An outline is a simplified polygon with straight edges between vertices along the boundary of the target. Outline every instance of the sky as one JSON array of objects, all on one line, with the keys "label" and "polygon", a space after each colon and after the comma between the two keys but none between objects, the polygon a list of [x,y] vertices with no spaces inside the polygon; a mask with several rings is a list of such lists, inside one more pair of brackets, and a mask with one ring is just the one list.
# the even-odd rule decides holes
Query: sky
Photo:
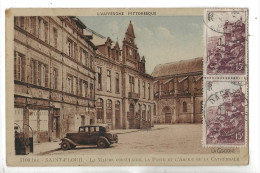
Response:
[{"label": "sky", "polygon": [[202,57],[204,53],[203,32],[203,16],[130,16],[78,16],[87,27],[104,36],[109,37],[114,41],[118,40],[120,46],[122,46],[122,42],[131,19],[136,37],[135,42],[137,45],[140,56],[145,56],[146,60],[146,73],[151,74],[157,64],[162,64],[172,62],[200,57]]}]

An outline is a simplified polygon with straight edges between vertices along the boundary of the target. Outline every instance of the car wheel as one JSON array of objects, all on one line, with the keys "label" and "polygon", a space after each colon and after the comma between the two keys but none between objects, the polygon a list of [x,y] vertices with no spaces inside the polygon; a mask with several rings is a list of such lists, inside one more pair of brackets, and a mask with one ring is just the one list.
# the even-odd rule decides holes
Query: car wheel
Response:
[{"label": "car wheel", "polygon": [[105,148],[107,145],[106,141],[103,139],[99,139],[97,142],[97,146],[100,148]]},{"label": "car wheel", "polygon": [[70,143],[66,141],[63,141],[61,144],[61,149],[64,150],[69,150],[70,148]]}]

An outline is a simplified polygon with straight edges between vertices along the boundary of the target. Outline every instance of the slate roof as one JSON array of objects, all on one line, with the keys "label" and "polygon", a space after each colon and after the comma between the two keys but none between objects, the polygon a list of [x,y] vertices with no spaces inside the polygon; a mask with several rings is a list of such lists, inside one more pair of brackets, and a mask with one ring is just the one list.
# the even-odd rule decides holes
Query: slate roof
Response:
[{"label": "slate roof", "polygon": [[163,76],[180,74],[194,72],[202,72],[203,70],[203,58],[201,57],[198,58],[186,60],[183,60],[175,62],[163,64],[156,65],[156,66],[153,71],[152,74],[153,77],[159,77]]},{"label": "slate roof", "polygon": [[92,35],[93,37],[93,39],[91,41],[97,46],[104,45],[107,40],[107,37],[104,36],[100,34],[89,28],[86,28],[84,31],[84,35]]},{"label": "slate roof", "polygon": [[107,40],[107,38],[102,38],[95,35],[93,35],[93,37],[92,42],[97,46],[104,45]]},{"label": "slate roof", "polygon": [[[102,38],[94,34],[93,35],[93,39],[91,40],[96,46],[100,46],[105,45],[106,41],[107,41],[108,37],[104,37]],[[111,44],[111,48],[114,48],[116,45],[117,43],[120,49],[119,43],[116,41],[116,42],[112,40],[110,41],[112,41]]]}]

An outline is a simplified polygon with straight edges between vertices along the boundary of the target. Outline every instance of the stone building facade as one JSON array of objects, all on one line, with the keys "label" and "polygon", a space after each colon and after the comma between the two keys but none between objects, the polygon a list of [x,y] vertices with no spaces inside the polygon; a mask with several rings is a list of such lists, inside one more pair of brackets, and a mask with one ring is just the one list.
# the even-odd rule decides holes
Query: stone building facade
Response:
[{"label": "stone building facade", "polygon": [[120,47],[118,42],[114,43],[109,37],[105,38],[98,34],[94,34],[88,35],[86,26],[76,17],[57,17],[22,16],[14,18],[14,121],[15,125],[29,137],[33,134],[34,142],[44,142],[56,140],[63,137],[68,132],[77,130],[80,125],[84,125],[98,123],[108,123],[113,129],[122,128],[138,128],[151,127],[152,123],[154,105],[153,100],[153,77],[145,73],[145,58],[139,56],[136,45],[134,42],[135,37],[132,23],[130,23],[126,32],[122,47]]},{"label": "stone building facade", "polygon": [[202,93],[203,77],[203,65],[202,58],[194,58],[196,59],[187,60],[159,65],[156,66],[152,74],[154,78],[154,99],[156,103],[156,114],[154,117],[154,123],[165,123],[169,124],[176,123],[202,123],[203,99]]},{"label": "stone building facade", "polygon": [[131,21],[128,27],[121,47],[119,45],[118,41],[114,42],[108,37],[106,38],[100,35],[90,31],[93,35],[93,42],[98,48],[95,61],[96,79],[96,98],[97,120],[98,123],[109,123],[112,129],[125,128],[142,128],[151,127],[153,122],[152,120],[154,107],[153,96],[153,77],[145,72],[145,58],[139,56],[137,45],[135,43],[135,37],[133,25]]},{"label": "stone building facade", "polygon": [[122,45],[89,29],[76,17],[19,16],[14,18],[14,122],[17,127],[24,131],[27,136],[33,135],[35,142],[46,142],[60,139],[68,132],[77,130],[79,126],[97,123],[106,123],[110,125],[111,129],[146,128],[153,126],[153,123],[162,123],[201,122],[202,112],[202,58],[161,65],[157,65],[151,75],[147,74],[145,70],[146,61],[144,56],[140,57],[135,40],[134,25],[130,22],[126,30]]},{"label": "stone building facade", "polygon": [[40,17],[32,16],[26,17],[23,16],[14,18],[14,102],[15,110],[14,119],[15,125],[24,130],[27,135],[31,135],[33,130],[34,142],[42,142],[51,141],[62,137],[68,132],[76,130],[80,125],[94,123],[96,122],[95,111],[95,75],[94,64],[96,46],[90,40],[90,36],[84,35],[83,31],[86,27],[81,21],[74,17]]}]

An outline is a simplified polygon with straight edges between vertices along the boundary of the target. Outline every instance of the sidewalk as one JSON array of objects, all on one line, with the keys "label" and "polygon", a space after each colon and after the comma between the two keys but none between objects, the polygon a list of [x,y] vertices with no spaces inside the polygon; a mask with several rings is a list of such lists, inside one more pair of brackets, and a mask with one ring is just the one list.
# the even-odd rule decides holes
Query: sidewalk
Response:
[{"label": "sidewalk", "polygon": [[[38,155],[43,155],[56,151],[60,150],[60,145],[59,145],[61,141],[57,141],[59,142],[52,142],[38,143],[34,143],[34,152],[29,154]],[[112,133],[121,134],[132,133],[140,131],[143,131],[148,130],[146,131],[153,130],[159,130],[165,128],[165,127],[160,125],[156,125],[150,129],[117,129],[109,131]]]},{"label": "sidewalk", "polygon": [[114,130],[110,130],[111,133],[122,134],[136,132],[142,130],[140,129],[116,129]]},{"label": "sidewalk", "polygon": [[60,145],[58,145],[62,142],[60,141],[56,142],[50,142],[38,143],[34,143],[34,152],[29,154],[38,155],[42,155],[50,153],[55,151],[60,150]]}]

